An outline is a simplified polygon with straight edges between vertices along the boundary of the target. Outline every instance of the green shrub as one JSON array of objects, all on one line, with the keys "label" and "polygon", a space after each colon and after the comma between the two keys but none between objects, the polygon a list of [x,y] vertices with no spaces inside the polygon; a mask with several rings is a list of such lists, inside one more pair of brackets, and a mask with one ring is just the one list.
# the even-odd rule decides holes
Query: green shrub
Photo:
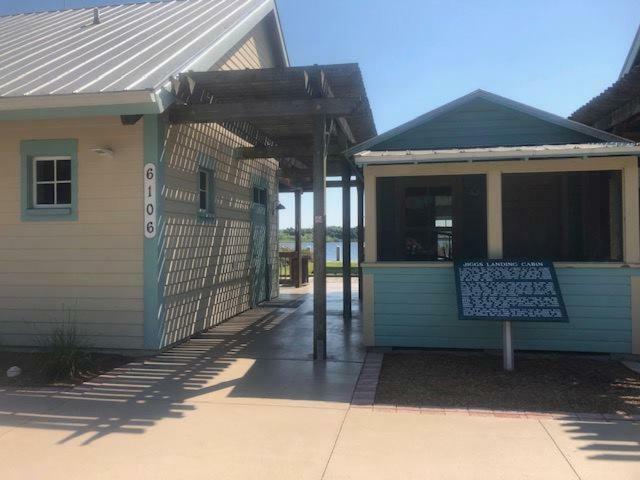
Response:
[{"label": "green shrub", "polygon": [[63,324],[55,329],[53,332],[44,339],[43,344],[45,351],[43,368],[47,377],[54,381],[73,379],[90,370],[94,367],[91,355],[87,350],[88,346],[78,335],[75,325],[69,324]]}]

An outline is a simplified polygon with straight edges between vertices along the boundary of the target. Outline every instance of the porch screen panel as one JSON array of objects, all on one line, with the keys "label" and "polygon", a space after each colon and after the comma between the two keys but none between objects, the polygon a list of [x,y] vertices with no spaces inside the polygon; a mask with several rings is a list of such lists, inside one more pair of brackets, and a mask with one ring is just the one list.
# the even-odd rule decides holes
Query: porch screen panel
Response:
[{"label": "porch screen panel", "polygon": [[378,211],[378,261],[450,261],[454,259],[476,259],[486,258],[486,179],[484,175],[461,175],[457,176],[386,177],[377,179]]},{"label": "porch screen panel", "polygon": [[503,247],[505,258],[534,258],[558,261],[622,261],[622,212],[621,173],[617,171],[596,171],[592,172],[574,172],[519,174],[506,174],[502,176],[503,190]]}]

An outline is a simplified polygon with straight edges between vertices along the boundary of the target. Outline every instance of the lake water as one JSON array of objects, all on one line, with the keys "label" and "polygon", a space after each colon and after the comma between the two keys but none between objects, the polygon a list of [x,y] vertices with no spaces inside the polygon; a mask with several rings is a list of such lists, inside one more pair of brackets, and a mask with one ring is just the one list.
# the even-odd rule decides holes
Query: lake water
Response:
[{"label": "lake water", "polygon": [[[326,242],[326,257],[327,261],[337,261],[337,249],[339,246],[340,252],[340,256],[342,259],[342,242]],[[358,246],[357,242],[351,242],[351,258],[352,262],[357,261],[358,250]],[[294,242],[279,242],[280,247],[288,250],[292,250],[296,247]],[[313,253],[313,242],[302,242],[302,250],[310,249]]]}]

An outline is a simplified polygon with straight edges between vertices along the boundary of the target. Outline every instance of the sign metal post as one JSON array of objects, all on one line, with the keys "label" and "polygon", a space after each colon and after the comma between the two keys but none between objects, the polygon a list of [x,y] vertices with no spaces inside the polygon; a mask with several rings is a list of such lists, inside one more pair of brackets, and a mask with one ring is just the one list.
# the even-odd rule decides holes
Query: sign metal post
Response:
[{"label": "sign metal post", "polygon": [[511,321],[503,321],[503,366],[506,371],[514,371],[514,352],[513,347],[512,336]]},{"label": "sign metal post", "polygon": [[512,331],[512,322],[568,322],[568,317],[552,261],[534,260],[479,260],[477,261],[456,261],[454,265],[459,319],[473,321],[501,321],[503,333],[503,364],[506,371],[514,370],[514,353]]}]

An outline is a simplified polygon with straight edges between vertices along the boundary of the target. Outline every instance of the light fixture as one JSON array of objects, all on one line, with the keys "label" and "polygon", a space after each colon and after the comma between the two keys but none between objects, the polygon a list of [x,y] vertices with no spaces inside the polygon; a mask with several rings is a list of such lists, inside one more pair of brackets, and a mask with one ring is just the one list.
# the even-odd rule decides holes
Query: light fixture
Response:
[{"label": "light fixture", "polygon": [[106,146],[104,147],[96,147],[90,148],[90,152],[91,151],[101,156],[104,156],[113,157],[114,153],[113,149],[110,147]]}]

